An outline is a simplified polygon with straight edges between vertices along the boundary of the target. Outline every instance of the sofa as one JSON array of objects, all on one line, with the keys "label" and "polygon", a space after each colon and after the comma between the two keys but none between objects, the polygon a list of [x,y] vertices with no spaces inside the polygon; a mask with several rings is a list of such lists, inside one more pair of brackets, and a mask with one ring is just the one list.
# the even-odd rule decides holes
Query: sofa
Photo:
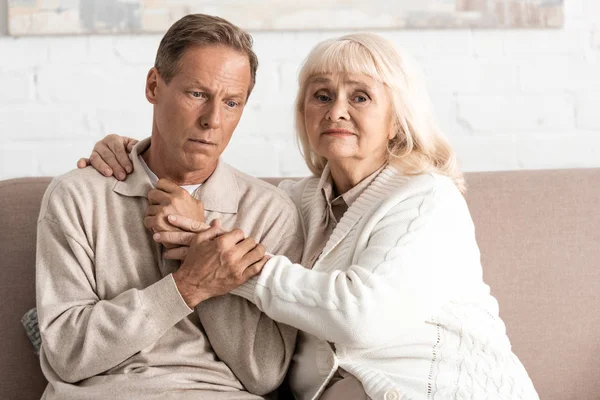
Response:
[{"label": "sofa", "polygon": [[[600,400],[600,169],[586,169],[531,171],[485,172],[467,174],[468,191],[466,197],[475,223],[485,279],[500,304],[500,313],[505,322],[515,352],[524,363],[542,400]],[[42,196],[51,178],[38,177],[6,180],[0,182],[0,330],[0,400],[39,399],[46,384],[31,344],[21,324],[22,315],[35,305],[35,268],[36,222]],[[277,179],[266,179],[275,184]]]}]

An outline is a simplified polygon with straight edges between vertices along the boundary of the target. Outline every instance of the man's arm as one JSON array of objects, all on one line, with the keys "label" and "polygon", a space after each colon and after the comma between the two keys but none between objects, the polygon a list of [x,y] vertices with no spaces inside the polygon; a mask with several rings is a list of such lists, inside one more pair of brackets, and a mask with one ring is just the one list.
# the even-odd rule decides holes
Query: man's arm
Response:
[{"label": "man's arm", "polygon": [[37,303],[43,353],[53,370],[66,382],[76,382],[101,373],[119,364],[134,354],[154,343],[169,329],[192,311],[182,299],[171,275],[144,289],[130,289],[109,300],[100,299],[96,293],[96,276],[93,243],[87,238],[79,220],[76,204],[54,181],[46,193],[38,222],[36,278]]},{"label": "man's arm", "polygon": [[[218,357],[229,366],[249,392],[260,395],[269,393],[277,389],[284,379],[294,351],[297,330],[287,325],[273,321],[250,302],[239,296],[228,294],[207,300],[196,307],[199,316],[212,346]],[[299,217],[294,210],[293,215],[286,219],[282,219],[262,238],[258,238],[267,250],[275,254],[285,254],[299,262],[303,247],[303,235]]]}]

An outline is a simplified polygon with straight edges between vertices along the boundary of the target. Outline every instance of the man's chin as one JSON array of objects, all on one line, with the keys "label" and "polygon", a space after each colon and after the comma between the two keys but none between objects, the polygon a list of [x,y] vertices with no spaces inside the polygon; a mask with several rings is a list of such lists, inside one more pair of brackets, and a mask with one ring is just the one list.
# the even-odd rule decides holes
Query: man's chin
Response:
[{"label": "man's chin", "polygon": [[184,162],[186,168],[191,172],[196,170],[200,170],[212,166],[216,166],[219,157],[213,154],[207,154],[203,152],[195,152],[191,154],[188,153]]}]

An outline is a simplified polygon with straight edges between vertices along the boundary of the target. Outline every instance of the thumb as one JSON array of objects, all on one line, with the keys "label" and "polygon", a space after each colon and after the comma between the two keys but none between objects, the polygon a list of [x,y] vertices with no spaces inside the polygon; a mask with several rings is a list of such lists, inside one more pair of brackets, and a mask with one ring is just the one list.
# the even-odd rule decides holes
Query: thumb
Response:
[{"label": "thumb", "polygon": [[226,231],[222,229],[221,221],[218,219],[214,219],[213,221],[212,219],[210,226],[215,228],[218,232],[218,235],[220,235],[226,232]]}]

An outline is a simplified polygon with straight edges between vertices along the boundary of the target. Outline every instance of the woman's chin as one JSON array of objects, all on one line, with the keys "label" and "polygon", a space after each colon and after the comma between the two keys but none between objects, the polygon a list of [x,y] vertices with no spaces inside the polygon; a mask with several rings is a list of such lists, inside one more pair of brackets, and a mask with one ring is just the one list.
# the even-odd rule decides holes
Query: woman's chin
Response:
[{"label": "woman's chin", "polygon": [[323,148],[317,153],[328,160],[329,162],[342,161],[346,159],[355,157],[357,152],[353,146],[346,146],[342,144],[331,144]]}]

